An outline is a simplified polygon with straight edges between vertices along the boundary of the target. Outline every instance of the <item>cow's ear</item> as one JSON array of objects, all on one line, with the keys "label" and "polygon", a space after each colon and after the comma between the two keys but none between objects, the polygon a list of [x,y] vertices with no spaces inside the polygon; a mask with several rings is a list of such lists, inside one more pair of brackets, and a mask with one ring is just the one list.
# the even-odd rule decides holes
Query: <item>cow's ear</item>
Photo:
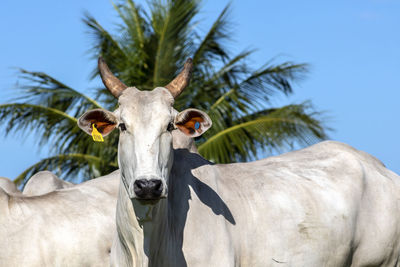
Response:
[{"label": "cow's ear", "polygon": [[176,115],[175,120],[175,126],[182,132],[188,136],[192,137],[196,137],[201,135],[211,127],[212,123],[211,119],[209,117],[206,113],[196,109],[186,109]]},{"label": "cow's ear", "polygon": [[84,131],[90,135],[92,134],[93,124],[97,130],[101,133],[103,137],[108,135],[118,124],[118,121],[115,115],[111,112],[106,110],[100,109],[96,109],[85,112],[79,119],[78,122],[78,126]]}]

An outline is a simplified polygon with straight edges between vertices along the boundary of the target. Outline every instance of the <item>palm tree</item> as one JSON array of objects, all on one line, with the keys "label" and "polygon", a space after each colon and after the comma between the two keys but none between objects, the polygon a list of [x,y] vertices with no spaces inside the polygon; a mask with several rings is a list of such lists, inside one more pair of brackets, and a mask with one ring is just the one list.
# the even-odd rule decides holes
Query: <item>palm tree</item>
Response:
[{"label": "palm tree", "polygon": [[[191,106],[205,110],[213,120],[213,127],[202,137],[196,140],[199,151],[203,156],[217,163],[222,163],[251,160],[263,155],[289,148],[294,144],[302,146],[313,143],[326,137],[325,129],[320,118],[321,113],[315,111],[310,102],[278,107],[270,107],[271,98],[279,93],[286,95],[292,94],[292,83],[305,75],[308,65],[289,62],[276,64],[272,61],[267,61],[265,65],[255,68],[248,65],[247,60],[254,51],[248,50],[232,56],[226,45],[231,34],[228,16],[229,4],[220,14],[205,35],[200,34],[196,27],[200,0],[150,0],[148,12],[130,0],[126,0],[123,4],[113,5],[120,19],[116,34],[111,33],[103,28],[91,15],[86,14],[83,21],[87,26],[95,41],[90,51],[95,59],[100,55],[105,59],[113,73],[126,84],[135,86],[143,90],[150,90],[157,86],[166,85],[174,77],[188,57],[193,57],[194,68],[190,85],[174,104],[178,111]],[[16,179],[17,183],[22,183],[35,172],[48,168],[67,179],[78,176],[93,177],[108,173],[117,168],[117,151],[118,133],[113,133],[105,139],[105,143],[95,143],[75,125],[78,117],[87,109],[98,108],[114,109],[118,102],[103,88],[98,88],[96,96],[90,97],[43,73],[20,70],[23,81],[20,96],[14,103],[0,105],[0,122],[6,125],[6,133],[26,132],[35,130],[40,138],[41,144],[50,143],[52,148],[50,152],[53,156],[41,160],[20,174]],[[99,77],[97,67],[91,75],[92,79]]]}]

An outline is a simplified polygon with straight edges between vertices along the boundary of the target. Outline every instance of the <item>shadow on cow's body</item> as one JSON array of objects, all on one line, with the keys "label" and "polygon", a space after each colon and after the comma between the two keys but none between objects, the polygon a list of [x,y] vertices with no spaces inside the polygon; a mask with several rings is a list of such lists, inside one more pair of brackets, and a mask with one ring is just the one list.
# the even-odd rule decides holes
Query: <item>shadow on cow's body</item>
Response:
[{"label": "shadow on cow's body", "polygon": [[[188,192],[191,188],[201,202],[212,210],[215,215],[221,215],[230,223],[234,225],[235,221],[229,208],[221,197],[211,187],[194,176],[191,171],[206,165],[214,165],[214,164],[206,160],[198,154],[185,149],[178,149],[174,151],[174,157],[177,162],[184,162],[189,164],[174,165],[171,171],[172,173],[172,177],[177,177],[188,176],[187,180],[180,181],[177,179],[172,180],[170,184],[173,187],[177,186],[178,187],[186,188]],[[172,190],[178,197],[178,202],[182,200],[182,191],[176,193],[173,188]],[[190,194],[183,194],[189,198],[184,197],[183,199],[188,200],[190,199]],[[174,198],[170,194],[169,198]]]},{"label": "shadow on cow's body", "polygon": [[[187,266],[183,250],[183,240],[185,227],[187,227],[186,217],[190,207],[190,201],[196,198],[208,209],[208,213],[218,216],[222,216],[226,222],[234,225],[235,221],[233,215],[224,201],[213,188],[200,180],[192,174],[192,170],[213,164],[206,160],[196,153],[191,152],[186,149],[176,149],[174,152],[174,159],[178,162],[187,162],[188,164],[174,164],[171,171],[171,179],[168,185],[170,192],[167,199],[162,199],[153,209],[154,217],[150,223],[145,222],[147,221],[139,222],[143,228],[144,234],[155,236],[155,239],[145,239],[144,246],[144,251],[149,259],[149,266]],[[168,212],[167,217],[159,217],[158,205],[162,206],[166,204]],[[157,243],[165,243],[156,249],[159,256],[154,256],[154,247],[158,247]],[[201,232],[199,228],[198,238],[203,238],[202,236],[209,233]],[[161,257],[164,262],[158,261],[157,257]],[[150,251],[149,247],[153,247],[153,251]],[[134,208],[140,205],[133,204]],[[153,243],[146,243],[146,240]],[[169,262],[165,262],[167,258]]]}]

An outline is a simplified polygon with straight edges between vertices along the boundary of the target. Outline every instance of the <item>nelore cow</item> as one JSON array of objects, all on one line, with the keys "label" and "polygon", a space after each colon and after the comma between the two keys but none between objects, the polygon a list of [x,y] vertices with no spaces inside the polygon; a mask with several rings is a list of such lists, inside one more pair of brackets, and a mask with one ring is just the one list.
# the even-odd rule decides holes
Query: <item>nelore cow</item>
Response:
[{"label": "nelore cow", "polygon": [[[36,187],[31,187],[33,196],[26,196],[18,192],[14,192],[0,188],[0,241],[0,266],[32,266],[36,267],[49,266],[109,266],[112,241],[116,230],[115,223],[115,213],[119,183],[119,170],[111,174],[63,189],[54,190],[54,185],[49,186],[44,183],[41,189],[38,182]],[[47,181],[53,176],[50,172],[41,174],[49,176],[43,180],[39,179],[38,181]],[[43,188],[52,192],[44,193]]]},{"label": "nelore cow", "polygon": [[119,108],[113,112],[99,109],[86,112],[78,121],[79,126],[90,135],[94,125],[104,137],[117,127],[120,131],[118,154],[121,179],[118,198],[116,223],[117,231],[112,250],[112,266],[224,266],[399,266],[400,244],[400,177],[386,168],[383,164],[371,156],[342,143],[330,141],[320,143],[305,149],[249,163],[214,165],[189,149],[173,149],[171,130],[176,129],[189,137],[195,137],[204,133],[211,125],[211,119],[203,112],[196,109],[189,109],[179,112],[173,108],[174,98],[178,97],[189,81],[192,64],[189,58],[181,73],[168,85],[149,91],[141,91],[134,87],[127,87],[111,73],[104,61],[100,57],[99,68],[104,84],[119,101]]}]

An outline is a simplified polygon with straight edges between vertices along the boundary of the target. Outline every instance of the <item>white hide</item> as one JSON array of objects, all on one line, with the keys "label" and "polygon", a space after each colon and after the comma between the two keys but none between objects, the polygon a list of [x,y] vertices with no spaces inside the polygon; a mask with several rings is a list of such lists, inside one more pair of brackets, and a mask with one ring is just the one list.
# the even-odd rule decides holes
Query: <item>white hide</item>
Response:
[{"label": "white hide", "polygon": [[16,186],[12,181],[5,177],[0,177],[0,188],[1,188],[6,192],[10,194],[21,194],[21,193]]},{"label": "white hide", "polygon": [[71,183],[63,180],[57,177],[56,175],[49,171],[40,171],[34,175],[28,180],[23,189],[22,194],[29,196],[38,195],[42,195],[59,189],[68,188],[75,185]]},{"label": "white hide", "polygon": [[4,242],[0,243],[0,266],[29,266],[40,267],[47,266],[51,267],[82,266],[109,266],[109,254],[115,230],[115,210],[119,181],[119,171],[65,189],[61,189],[38,196],[11,195],[0,189],[0,239]]}]

